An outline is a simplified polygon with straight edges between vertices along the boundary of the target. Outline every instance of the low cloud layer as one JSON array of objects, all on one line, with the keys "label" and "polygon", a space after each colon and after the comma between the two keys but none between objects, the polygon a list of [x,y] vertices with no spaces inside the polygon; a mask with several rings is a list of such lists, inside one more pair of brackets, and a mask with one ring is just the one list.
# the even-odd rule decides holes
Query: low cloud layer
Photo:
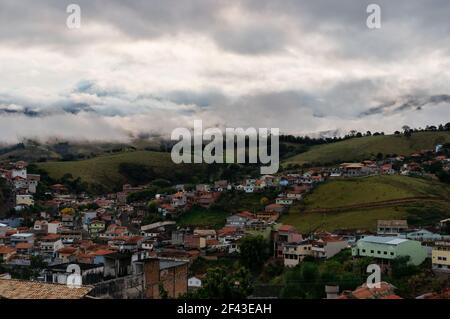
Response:
[{"label": "low cloud layer", "polygon": [[333,130],[348,131],[353,129],[391,132],[405,125],[415,127],[450,122],[450,31],[450,2],[441,0],[427,1],[412,0],[378,1],[382,9],[382,29],[370,30],[365,25],[369,1],[298,1],[292,0],[204,1],[146,1],[142,0],[76,1],[82,9],[82,28],[70,30],[65,26],[67,4],[75,2],[53,0],[25,1],[2,0],[0,7],[0,142],[15,142],[24,137],[48,138],[125,140],[143,133],[168,134],[174,127],[191,126],[194,119],[202,119],[207,126],[234,127],[242,126],[278,127],[285,133],[301,134]]}]

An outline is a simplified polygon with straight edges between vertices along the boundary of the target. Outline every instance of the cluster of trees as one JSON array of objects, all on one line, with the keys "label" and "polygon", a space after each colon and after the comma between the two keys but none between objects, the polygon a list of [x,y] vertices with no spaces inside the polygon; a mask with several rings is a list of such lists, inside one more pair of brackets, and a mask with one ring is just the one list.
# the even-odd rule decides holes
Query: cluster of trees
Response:
[{"label": "cluster of trees", "polygon": [[217,267],[208,269],[202,287],[198,290],[194,292],[190,292],[180,298],[185,299],[244,299],[251,294],[253,290],[252,281],[252,277],[250,273],[246,268],[242,267],[234,271],[231,271],[223,267]]},{"label": "cluster of trees", "polygon": [[[432,125],[428,126],[428,125],[424,128],[412,128],[406,125],[402,126],[403,134],[406,136],[411,136],[411,134],[417,132],[436,131],[450,131],[450,122],[449,122],[445,124],[441,124],[437,126]],[[399,131],[395,131],[394,135],[399,135],[402,133]]]},{"label": "cluster of trees", "polygon": [[317,299],[325,297],[325,285],[338,285],[341,290],[353,290],[363,282],[367,276],[365,272],[368,264],[372,261],[364,258],[353,261],[349,250],[343,251],[334,258],[318,264],[313,258],[306,257],[304,261],[295,267],[286,271],[283,275],[283,287],[280,293],[281,298],[292,298]]}]

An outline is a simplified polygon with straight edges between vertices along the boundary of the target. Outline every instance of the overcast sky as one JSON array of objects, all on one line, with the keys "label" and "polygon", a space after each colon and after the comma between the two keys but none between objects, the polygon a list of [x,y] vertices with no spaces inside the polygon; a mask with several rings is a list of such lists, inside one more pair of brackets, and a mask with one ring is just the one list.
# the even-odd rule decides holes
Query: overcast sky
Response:
[{"label": "overcast sky", "polygon": [[[205,126],[240,127],[278,127],[282,132],[300,134],[332,130],[348,131],[353,129],[392,132],[404,124],[416,127],[450,122],[450,0],[406,0],[386,1],[342,0],[338,1],[254,0],[243,1],[198,0],[110,0],[106,1],[84,0],[0,0],[0,142],[14,142],[24,137],[53,137],[91,139],[124,139],[144,133],[166,134],[176,127],[192,126],[194,119],[202,119]],[[366,7],[370,2],[381,5],[381,29],[368,29]],[[81,6],[81,29],[68,29],[66,8],[71,2]]]}]

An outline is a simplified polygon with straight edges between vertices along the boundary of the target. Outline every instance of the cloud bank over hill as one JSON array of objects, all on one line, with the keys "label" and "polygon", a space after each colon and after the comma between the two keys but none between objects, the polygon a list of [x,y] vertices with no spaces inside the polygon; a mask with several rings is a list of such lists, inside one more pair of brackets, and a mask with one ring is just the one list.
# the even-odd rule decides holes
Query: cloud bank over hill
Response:
[{"label": "cloud bank over hill", "polygon": [[81,29],[69,29],[65,26],[67,5],[74,2],[57,0],[21,1],[5,0],[0,3],[0,142],[14,142],[23,137],[125,140],[143,133],[168,134],[175,127],[191,126],[194,119],[202,119],[205,126],[234,127],[279,127],[282,132],[297,134],[332,130],[393,131],[405,124],[414,127],[450,122],[450,20],[450,3],[444,0],[424,1],[417,0],[377,1],[382,10],[382,29],[372,30],[366,27],[366,8],[370,1],[320,1],[270,0],[210,1],[79,0],[82,16]]}]

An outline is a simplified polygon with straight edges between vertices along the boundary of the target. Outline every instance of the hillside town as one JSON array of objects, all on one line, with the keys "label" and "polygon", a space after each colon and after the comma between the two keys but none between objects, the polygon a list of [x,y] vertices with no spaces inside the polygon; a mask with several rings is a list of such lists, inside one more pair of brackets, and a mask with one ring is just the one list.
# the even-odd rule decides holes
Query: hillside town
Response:
[{"label": "hillside town", "polygon": [[[0,297],[10,298],[7,287],[17,286],[15,292],[21,298],[29,291],[56,291],[74,280],[79,283],[78,293],[67,293],[72,298],[178,298],[187,296],[201,290],[208,278],[208,270],[198,266],[201,261],[216,262],[239,259],[246,238],[258,235],[265,236],[270,252],[267,263],[279,263],[286,269],[294,269],[306,261],[319,264],[346,253],[350,261],[373,259],[384,274],[391,274],[393,264],[399,258],[406,258],[406,264],[417,267],[427,265],[428,270],[445,279],[450,273],[450,218],[419,228],[409,226],[407,220],[377,220],[376,231],[365,229],[344,229],[330,232],[317,229],[308,233],[302,233],[293,226],[280,222],[281,217],[289,213],[289,208],[300,203],[320,185],[334,179],[364,178],[377,175],[400,175],[436,179],[426,168],[438,163],[444,171],[450,171],[450,158],[441,151],[442,146],[438,144],[434,150],[426,150],[407,156],[397,156],[354,163],[342,163],[333,167],[321,167],[296,170],[286,170],[277,174],[246,178],[238,182],[222,180],[192,185],[171,185],[165,192],[148,195],[148,185],[123,185],[122,191],[94,196],[83,193],[75,194],[64,184],[52,184],[44,194],[35,199],[42,176],[28,173],[28,163],[21,161],[4,165],[0,172],[11,192],[12,204],[8,216],[0,220]],[[194,209],[208,210],[228,194],[238,197],[247,194],[261,194],[261,209],[226,212],[221,227],[180,224],[179,219]],[[398,299],[395,285],[383,281],[381,288],[369,288],[362,279],[354,290],[346,290],[336,285],[323,283],[321,291],[326,299]],[[414,298],[450,298],[450,290],[429,290]],[[254,289],[243,297],[279,297],[269,292]]]}]

